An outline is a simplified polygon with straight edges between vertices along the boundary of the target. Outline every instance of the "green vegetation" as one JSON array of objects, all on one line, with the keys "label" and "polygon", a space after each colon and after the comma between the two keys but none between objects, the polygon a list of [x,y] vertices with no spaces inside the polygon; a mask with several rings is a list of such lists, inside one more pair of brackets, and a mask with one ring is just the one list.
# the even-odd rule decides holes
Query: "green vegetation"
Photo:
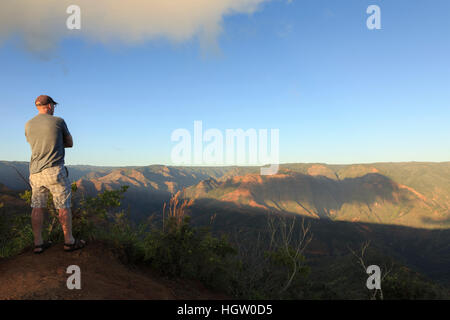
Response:
[{"label": "green vegetation", "polygon": [[[73,227],[75,236],[91,241],[99,241],[108,245],[124,263],[139,266],[148,266],[166,277],[198,279],[208,287],[240,299],[369,299],[373,295],[364,286],[367,276],[350,253],[340,258],[331,258],[329,263],[323,260],[319,265],[305,258],[305,253],[312,236],[310,226],[303,220],[299,222],[286,216],[276,215],[268,216],[266,232],[259,231],[251,235],[239,235],[232,241],[225,236],[214,236],[207,227],[194,227],[187,213],[188,202],[175,196],[164,209],[162,222],[151,218],[141,223],[132,222],[126,210],[121,209],[121,200],[128,187],[123,187],[117,190],[106,190],[93,197],[79,198],[73,202]],[[383,299],[444,299],[449,297],[447,291],[420,276],[398,263],[383,280]],[[7,216],[0,203],[0,259],[13,256],[31,248],[33,240],[29,213]],[[44,238],[56,242],[63,242],[63,235],[51,197],[48,203],[48,214],[44,230]],[[366,263],[385,261],[386,257],[370,254]],[[20,196],[29,203],[31,195],[28,190]],[[78,189],[73,185],[73,193],[77,195]]]},{"label": "green vegetation", "polygon": [[234,245],[239,253],[235,258],[237,268],[233,269],[232,279],[235,281],[230,289],[233,296],[243,299],[300,299],[305,298],[304,286],[310,270],[306,263],[304,252],[312,238],[310,233],[309,226],[305,225],[304,220],[299,223],[295,219],[289,219],[284,216],[277,216],[267,215],[267,232],[258,232],[245,238],[249,235],[235,235]]},{"label": "green vegetation", "polygon": [[435,299],[449,299],[449,292],[425,279],[420,275],[403,266],[397,266],[394,272],[388,275],[383,281],[383,289],[384,299],[389,300],[398,300]]},{"label": "green vegetation", "polygon": [[18,254],[25,248],[30,246],[33,241],[33,236],[31,228],[30,217],[29,215],[18,215],[8,216],[5,212],[3,202],[0,205],[0,259]]},{"label": "green vegetation", "polygon": [[208,286],[217,289],[226,290],[228,279],[228,268],[231,266],[226,258],[231,255],[235,254],[235,250],[228,243],[225,238],[215,239],[206,228],[193,228],[190,224],[190,217],[186,215],[180,223],[177,223],[176,218],[170,216],[165,230],[155,228],[150,232],[148,232],[143,242],[144,256],[143,262],[147,263],[165,275],[172,277],[178,277],[196,279],[200,280]]},{"label": "green vegetation", "polygon": [[[299,277],[305,275],[304,258],[297,249],[285,244],[283,248],[275,245],[260,254],[265,258],[258,278],[247,277],[255,271],[230,243],[225,236],[215,238],[207,227],[192,227],[190,218],[186,213],[186,203],[179,203],[174,197],[169,204],[167,217],[164,211],[164,224],[153,223],[152,219],[144,223],[135,224],[129,219],[126,211],[120,210],[121,200],[128,187],[123,187],[118,190],[107,190],[94,197],[84,198],[73,204],[73,231],[75,236],[91,241],[100,241],[108,244],[124,263],[150,266],[162,275],[170,277],[196,279],[201,281],[208,287],[242,298],[274,298],[288,297],[297,284]],[[13,256],[31,248],[33,240],[29,213],[16,215],[5,221],[3,214],[0,222],[0,258]],[[48,215],[43,232],[44,239],[59,242],[63,242],[63,235],[51,197],[48,198]],[[31,191],[25,191],[20,197],[29,203],[31,198]],[[73,193],[78,193],[75,183],[72,187]],[[6,225],[14,227],[6,229]]]}]

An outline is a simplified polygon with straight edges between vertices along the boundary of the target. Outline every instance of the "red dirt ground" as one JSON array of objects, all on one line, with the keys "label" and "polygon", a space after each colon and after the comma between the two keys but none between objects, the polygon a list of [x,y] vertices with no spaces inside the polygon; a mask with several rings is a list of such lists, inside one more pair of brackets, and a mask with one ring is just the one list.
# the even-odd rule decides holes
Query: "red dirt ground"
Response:
[{"label": "red dirt ground", "polygon": [[[14,257],[0,261],[0,299],[79,299],[83,300],[90,299],[154,299],[158,300],[175,299],[200,299],[207,300],[230,299],[230,297],[209,291],[196,281],[182,280],[171,280],[158,276],[154,271],[123,265],[106,246],[100,243],[91,243],[83,249],[72,252],[63,252],[63,244],[55,244],[43,253],[38,255],[29,251]],[[71,275],[66,273],[68,265],[78,265],[81,270],[81,290],[69,290],[66,285],[67,278]]]}]

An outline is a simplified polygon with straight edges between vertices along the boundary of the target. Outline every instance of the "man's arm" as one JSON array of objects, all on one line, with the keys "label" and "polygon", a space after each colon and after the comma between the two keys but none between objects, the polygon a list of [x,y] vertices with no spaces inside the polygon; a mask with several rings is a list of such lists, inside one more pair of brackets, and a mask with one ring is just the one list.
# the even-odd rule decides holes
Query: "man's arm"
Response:
[{"label": "man's arm", "polygon": [[70,133],[64,120],[63,120],[62,124],[63,136],[63,140],[64,148],[72,148],[73,146],[73,139]]},{"label": "man's arm", "polygon": [[71,135],[69,133],[68,135],[64,137],[64,147],[67,148],[72,148],[73,146],[73,139]]}]

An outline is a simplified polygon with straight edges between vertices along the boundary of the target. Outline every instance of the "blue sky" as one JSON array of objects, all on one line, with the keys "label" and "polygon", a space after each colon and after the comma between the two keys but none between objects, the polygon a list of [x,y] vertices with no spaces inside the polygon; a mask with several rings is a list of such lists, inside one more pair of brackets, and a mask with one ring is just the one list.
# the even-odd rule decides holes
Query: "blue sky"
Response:
[{"label": "blue sky", "polygon": [[[446,0],[422,1],[371,1],[353,0],[331,1],[263,1],[253,13],[228,13],[221,18],[222,29],[216,40],[218,48],[202,48],[198,33],[182,41],[175,42],[162,36],[135,43],[124,43],[118,38],[107,43],[76,34],[61,37],[44,57],[24,48],[21,33],[12,31],[0,43],[0,90],[2,98],[0,104],[0,160],[29,161],[30,150],[24,136],[24,123],[35,115],[34,99],[41,94],[49,94],[60,103],[55,114],[64,118],[74,138],[75,147],[66,152],[66,164],[127,165],[171,164],[170,152],[176,143],[169,139],[176,128],[193,129],[194,120],[202,120],[204,129],[280,129],[280,162],[356,163],[410,161],[450,161],[450,17],[450,2]],[[366,9],[372,3],[381,7],[382,30],[369,30],[366,26]]]}]

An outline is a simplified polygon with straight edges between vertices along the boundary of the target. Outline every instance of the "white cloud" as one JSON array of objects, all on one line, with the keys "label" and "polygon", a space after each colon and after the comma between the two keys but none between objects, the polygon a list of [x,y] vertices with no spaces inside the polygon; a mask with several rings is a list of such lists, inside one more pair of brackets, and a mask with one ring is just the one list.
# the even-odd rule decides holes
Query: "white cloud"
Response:
[{"label": "white cloud", "polygon": [[[260,4],[269,0],[118,0],[2,0],[0,6],[0,41],[8,38],[13,35],[22,36],[26,49],[39,54],[43,54],[54,49],[62,38],[73,35],[78,35],[95,42],[107,43],[118,41],[125,44],[136,44],[160,37],[177,42],[185,41],[198,36],[203,47],[215,48],[217,37],[222,30],[221,23],[225,15],[238,13],[251,14],[257,10]],[[66,12],[67,7],[73,4],[80,6],[81,10],[81,30],[67,30],[66,25],[66,20],[69,16]]]}]

